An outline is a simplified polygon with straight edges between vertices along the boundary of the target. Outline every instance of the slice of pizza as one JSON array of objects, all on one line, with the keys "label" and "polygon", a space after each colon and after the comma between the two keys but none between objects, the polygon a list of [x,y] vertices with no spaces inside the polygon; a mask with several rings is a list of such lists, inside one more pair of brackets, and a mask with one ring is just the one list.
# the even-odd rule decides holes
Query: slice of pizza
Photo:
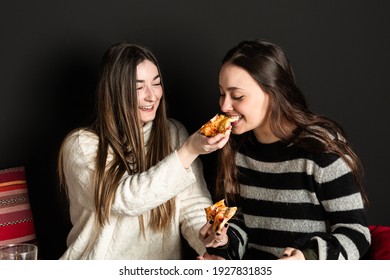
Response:
[{"label": "slice of pizza", "polygon": [[208,221],[214,221],[213,224],[213,230],[216,232],[221,232],[226,223],[233,217],[237,210],[237,207],[227,207],[224,202],[224,199],[223,199],[210,206],[206,208],[205,209],[207,220]]},{"label": "slice of pizza", "polygon": [[210,220],[214,221],[214,219],[217,213],[221,211],[221,210],[225,210],[227,207],[224,202],[224,199],[223,199],[210,206],[206,208],[205,209],[207,221],[211,221]]},{"label": "slice of pizza", "polygon": [[230,129],[231,125],[230,123],[235,121],[239,118],[237,117],[229,117],[225,115],[221,114],[216,114],[215,116],[206,123],[199,129],[200,133],[204,134],[206,136],[211,137],[215,136],[220,133],[224,134],[225,133]]}]

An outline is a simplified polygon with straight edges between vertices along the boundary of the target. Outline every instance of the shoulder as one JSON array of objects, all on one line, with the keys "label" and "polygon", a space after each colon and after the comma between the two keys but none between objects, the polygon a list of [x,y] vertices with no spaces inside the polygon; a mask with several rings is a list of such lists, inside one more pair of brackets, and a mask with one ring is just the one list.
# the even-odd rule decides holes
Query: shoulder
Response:
[{"label": "shoulder", "polygon": [[177,134],[181,136],[188,136],[188,132],[186,128],[182,123],[175,119],[170,118],[168,119],[168,123],[169,129],[171,134]]},{"label": "shoulder", "polygon": [[85,128],[79,128],[67,133],[69,134],[65,137],[65,141],[68,142],[89,142],[87,143],[98,141],[98,137],[91,129]]},{"label": "shoulder", "polygon": [[329,151],[329,143],[334,142],[335,138],[330,131],[322,127],[318,126],[308,126],[297,133],[294,141],[293,141],[295,145],[310,153],[317,154],[321,154]]},{"label": "shoulder", "polygon": [[175,148],[183,143],[188,137],[189,136],[187,130],[183,124],[175,119],[169,118],[168,121],[168,123],[170,138],[172,142],[174,148]]},{"label": "shoulder", "polygon": [[179,121],[175,119],[171,118],[168,118],[168,124],[170,129],[175,129],[173,130],[179,131],[186,130],[185,126]]},{"label": "shoulder", "polygon": [[84,151],[96,150],[98,143],[99,142],[98,137],[92,130],[85,128],[79,128],[72,131],[65,137],[62,145],[62,149],[67,152]]},{"label": "shoulder", "polygon": [[323,127],[315,125],[308,127],[299,134],[298,139],[294,144],[304,150],[314,158],[316,162],[320,163],[322,165],[328,165],[340,159],[341,158],[340,154],[335,152],[335,150],[330,147],[334,142],[338,142],[342,145],[348,145],[345,141],[345,137],[337,132],[338,131],[333,131]]},{"label": "shoulder", "polygon": [[317,125],[310,125],[312,126],[308,126],[303,129],[298,133],[298,137],[301,139],[311,139],[326,145],[327,142],[336,141],[343,142],[341,143],[346,143],[346,136],[345,136],[343,131],[329,127],[328,128]]}]

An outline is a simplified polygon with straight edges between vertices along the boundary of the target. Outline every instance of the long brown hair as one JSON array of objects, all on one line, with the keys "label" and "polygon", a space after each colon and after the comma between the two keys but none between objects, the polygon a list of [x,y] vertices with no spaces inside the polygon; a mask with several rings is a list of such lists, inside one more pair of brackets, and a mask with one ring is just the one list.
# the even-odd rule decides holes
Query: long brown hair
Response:
[{"label": "long brown hair", "polygon": [[[270,98],[268,110],[271,131],[283,141],[295,144],[305,149],[314,149],[307,144],[308,135],[317,138],[321,144],[314,148],[318,151],[335,153],[344,159],[349,166],[359,186],[364,201],[367,205],[368,200],[364,190],[362,179],[363,173],[362,165],[357,155],[352,149],[347,137],[341,126],[335,121],[325,117],[317,115],[310,111],[304,96],[296,84],[294,74],[288,59],[281,48],[267,40],[255,40],[251,41],[243,41],[227,52],[222,61],[223,64],[228,63],[238,66],[246,70]],[[241,143],[247,139],[248,133],[238,136],[234,135],[225,147],[219,151],[218,158],[219,165],[216,184],[217,194],[223,194],[228,198],[233,198],[239,191],[239,186],[237,180],[237,165],[231,159],[235,157]]]},{"label": "long brown hair", "polygon": [[[159,65],[154,55],[147,49],[141,46],[124,42],[113,45],[104,54],[101,64],[101,70],[97,90],[97,118],[91,129],[98,137],[99,141],[96,159],[96,166],[93,181],[95,187],[94,198],[98,224],[102,226],[109,221],[110,212],[116,191],[123,176],[126,172],[130,175],[138,174],[147,170],[172,152],[169,139],[169,133],[165,99],[163,95],[156,113],[148,143],[144,143],[143,132],[137,111],[138,104],[137,100],[136,81],[137,65],[143,61],[148,60],[155,64],[160,74],[161,85],[164,89]],[[174,198],[151,210],[149,226],[152,230],[162,230],[168,227],[172,218],[175,207],[175,202]],[[60,180],[65,183],[62,165],[62,161],[60,155]],[[142,233],[145,229],[142,214],[139,218]],[[112,160],[107,161],[108,155],[112,155]]]}]

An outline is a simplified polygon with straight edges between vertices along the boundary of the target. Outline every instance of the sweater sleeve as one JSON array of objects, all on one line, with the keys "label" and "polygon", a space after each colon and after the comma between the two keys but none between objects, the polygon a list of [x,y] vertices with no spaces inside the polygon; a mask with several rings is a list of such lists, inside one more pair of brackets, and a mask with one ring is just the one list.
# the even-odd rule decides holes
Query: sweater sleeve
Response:
[{"label": "sweater sleeve", "polygon": [[196,180],[195,175],[192,170],[185,170],[175,151],[156,165],[145,172],[134,175],[125,175],[124,178],[118,187],[112,207],[112,211],[131,216],[137,216],[158,206],[177,195],[193,184]]},{"label": "sweater sleeve", "polygon": [[[194,173],[191,168],[187,170],[183,167],[175,151],[147,171],[138,174],[132,175],[125,173],[117,189],[111,210],[114,213],[132,216],[138,216],[158,206],[177,195],[197,181]],[[68,137],[64,145],[64,169],[70,200],[92,210],[94,209],[94,188],[92,181],[94,174],[98,142],[96,135],[89,131],[81,130]],[[169,132],[175,134],[179,133],[173,127]]]},{"label": "sweater sleeve", "polygon": [[197,179],[190,187],[178,195],[178,199],[180,200],[180,221],[181,233],[188,243],[199,255],[203,255],[206,251],[204,244],[199,240],[199,230],[206,222],[205,208],[212,204],[211,196],[208,190],[203,176],[202,165],[199,159],[198,159],[191,165]]},{"label": "sweater sleeve", "polygon": [[[177,207],[180,207],[179,216],[181,233],[188,243],[199,255],[203,255],[206,252],[205,247],[199,238],[199,230],[206,223],[205,208],[212,204],[211,196],[208,190],[203,174],[203,167],[200,159],[199,158],[194,161],[190,167],[196,179],[191,185],[177,196]],[[180,146],[185,142],[188,137],[188,134],[184,126],[177,122],[173,122],[173,124],[177,129],[178,133],[175,141],[172,142],[178,142],[176,146]]]},{"label": "sweater sleeve", "polygon": [[329,154],[322,157],[323,162],[316,171],[314,177],[318,184],[317,196],[327,216],[329,224],[329,229],[327,233],[312,233],[297,241],[295,246],[303,250],[307,249],[311,249],[318,252],[318,259],[358,259],[365,254],[369,247],[371,241],[363,201],[355,180],[350,169],[344,160],[336,155]]}]

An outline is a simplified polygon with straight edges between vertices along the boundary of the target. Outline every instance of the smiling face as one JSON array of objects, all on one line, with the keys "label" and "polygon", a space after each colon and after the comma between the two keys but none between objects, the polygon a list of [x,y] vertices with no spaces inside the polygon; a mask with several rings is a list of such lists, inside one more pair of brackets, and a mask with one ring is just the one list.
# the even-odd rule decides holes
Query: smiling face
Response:
[{"label": "smiling face", "polygon": [[232,133],[237,134],[241,134],[253,129],[257,139],[261,142],[268,143],[277,140],[277,139],[271,131],[269,125],[268,109],[269,103],[269,95],[263,91],[256,81],[251,77],[249,73],[242,68],[230,63],[226,63],[221,68],[219,76],[219,83],[220,93],[219,104],[223,112],[232,117],[239,117],[239,119],[232,123]]},{"label": "smiling face", "polygon": [[163,92],[161,82],[161,78],[158,69],[155,64],[148,60],[143,60],[137,67],[137,73],[136,82],[137,94],[138,106],[139,118],[142,126],[146,123],[154,120]]}]

